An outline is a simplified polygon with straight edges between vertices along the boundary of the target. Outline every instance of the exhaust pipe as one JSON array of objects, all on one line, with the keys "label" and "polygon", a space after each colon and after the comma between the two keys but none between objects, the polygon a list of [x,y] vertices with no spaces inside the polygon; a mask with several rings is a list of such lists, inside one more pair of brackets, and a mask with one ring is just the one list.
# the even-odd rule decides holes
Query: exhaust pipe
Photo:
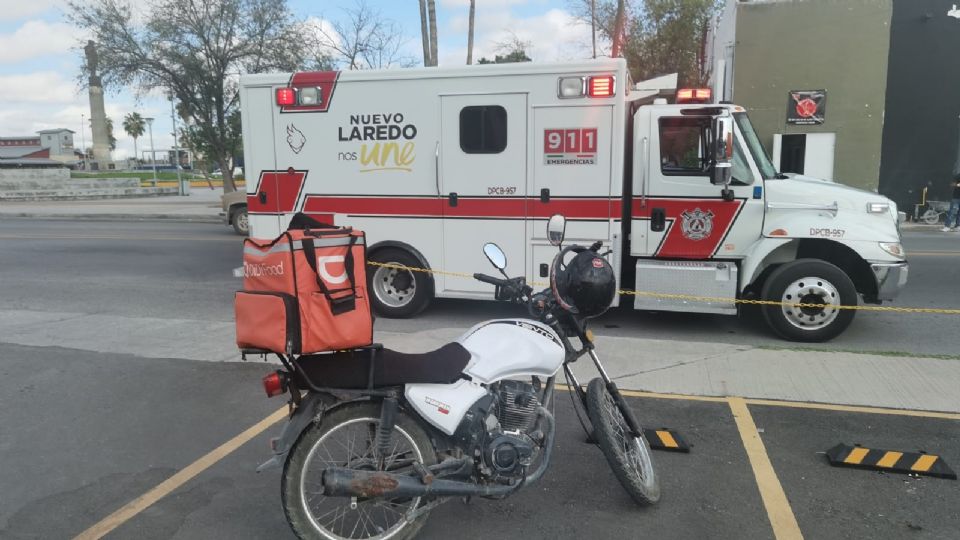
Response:
[{"label": "exhaust pipe", "polygon": [[322,480],[325,496],[376,498],[405,498],[430,496],[441,497],[468,496],[503,496],[508,495],[525,485],[535,482],[540,479],[548,467],[551,458],[555,435],[555,421],[553,415],[543,407],[538,407],[538,413],[546,422],[546,438],[543,458],[536,470],[523,481],[514,485],[480,485],[470,482],[440,479],[434,479],[429,483],[424,483],[417,477],[379,471],[366,471],[337,467],[326,469],[323,473]]}]

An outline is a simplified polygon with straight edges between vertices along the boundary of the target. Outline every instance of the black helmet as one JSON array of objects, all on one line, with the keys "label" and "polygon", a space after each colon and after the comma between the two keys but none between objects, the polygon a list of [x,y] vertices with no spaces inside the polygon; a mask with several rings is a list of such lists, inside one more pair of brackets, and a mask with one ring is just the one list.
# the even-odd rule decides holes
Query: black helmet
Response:
[{"label": "black helmet", "polygon": [[551,285],[555,296],[562,307],[585,318],[595,317],[604,313],[614,300],[616,293],[616,281],[612,266],[595,252],[590,250],[582,250],[563,268],[562,259],[569,247],[557,256],[551,274]]}]

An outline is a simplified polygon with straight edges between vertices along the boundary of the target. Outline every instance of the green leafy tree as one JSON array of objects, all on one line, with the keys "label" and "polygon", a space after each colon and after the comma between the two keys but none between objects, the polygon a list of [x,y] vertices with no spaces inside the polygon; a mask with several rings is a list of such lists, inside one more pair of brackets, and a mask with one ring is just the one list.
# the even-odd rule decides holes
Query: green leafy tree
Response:
[{"label": "green leafy tree", "polygon": [[533,60],[527,55],[527,50],[532,47],[532,42],[521,40],[514,32],[509,32],[508,37],[504,40],[495,44],[494,49],[497,54],[493,60],[482,57],[478,60],[478,64],[494,64],[505,63],[528,62]]},{"label": "green leafy tree", "polygon": [[134,159],[137,160],[138,153],[137,146],[138,138],[145,133],[145,122],[142,116],[137,111],[126,114],[123,120],[122,126],[127,135],[133,138],[134,142]]},{"label": "green leafy tree", "polygon": [[[619,47],[618,55],[626,58],[633,79],[639,81],[675,72],[678,73],[678,83],[683,86],[697,86],[706,83],[710,75],[710,66],[706,65],[704,57],[705,38],[711,19],[723,5],[719,0],[595,0],[596,6],[594,22],[598,32],[613,48],[615,44]],[[587,23],[591,23],[591,0],[572,0],[572,7],[579,18]],[[619,10],[623,13],[618,32],[617,15]]]},{"label": "green leafy tree", "polygon": [[67,18],[95,39],[99,60],[99,72],[106,87],[133,87],[142,92],[158,89],[172,92],[180,103],[191,132],[210,161],[216,162],[223,172],[224,191],[236,190],[232,177],[233,161],[238,147],[239,133],[232,121],[239,108],[238,79],[241,74],[277,71],[293,71],[302,65],[307,54],[302,37],[303,26],[295,20],[284,0],[155,0],[134,15],[130,4],[122,0],[70,0]]}]

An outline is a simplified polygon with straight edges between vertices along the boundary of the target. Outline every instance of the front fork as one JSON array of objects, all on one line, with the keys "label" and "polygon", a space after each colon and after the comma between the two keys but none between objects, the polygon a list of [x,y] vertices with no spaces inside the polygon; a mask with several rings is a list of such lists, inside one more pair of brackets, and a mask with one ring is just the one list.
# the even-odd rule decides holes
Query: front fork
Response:
[{"label": "front fork", "polygon": [[[608,392],[612,397],[623,417],[632,436],[640,438],[642,435],[642,430],[638,421],[620,392],[615,382],[611,380],[600,361],[592,345],[588,350],[588,354],[594,363],[603,381]],[[586,395],[579,383],[566,363],[564,369],[574,386],[574,390],[582,401],[586,408]]]}]

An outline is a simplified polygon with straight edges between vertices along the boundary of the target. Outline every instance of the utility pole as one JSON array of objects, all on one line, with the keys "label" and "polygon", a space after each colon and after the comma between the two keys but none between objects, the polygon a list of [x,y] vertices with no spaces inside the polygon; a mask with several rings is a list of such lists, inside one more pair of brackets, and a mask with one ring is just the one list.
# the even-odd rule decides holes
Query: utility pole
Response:
[{"label": "utility pole", "polygon": [[177,140],[177,130],[175,116],[174,97],[172,92],[170,93],[171,111],[171,117],[173,128],[173,139],[174,163],[177,172],[178,190],[179,195],[183,196],[186,195],[181,176],[180,158]]},{"label": "utility pole", "polygon": [[592,44],[592,56],[595,60],[596,56],[596,25],[595,4],[595,0],[591,0],[591,22]]},{"label": "utility pole", "polygon": [[152,125],[154,118],[150,117],[143,118],[148,123],[150,139],[151,158],[151,162],[153,171],[153,176],[154,184],[155,188],[157,184],[157,175],[155,157],[155,152],[153,139],[152,134]]}]

